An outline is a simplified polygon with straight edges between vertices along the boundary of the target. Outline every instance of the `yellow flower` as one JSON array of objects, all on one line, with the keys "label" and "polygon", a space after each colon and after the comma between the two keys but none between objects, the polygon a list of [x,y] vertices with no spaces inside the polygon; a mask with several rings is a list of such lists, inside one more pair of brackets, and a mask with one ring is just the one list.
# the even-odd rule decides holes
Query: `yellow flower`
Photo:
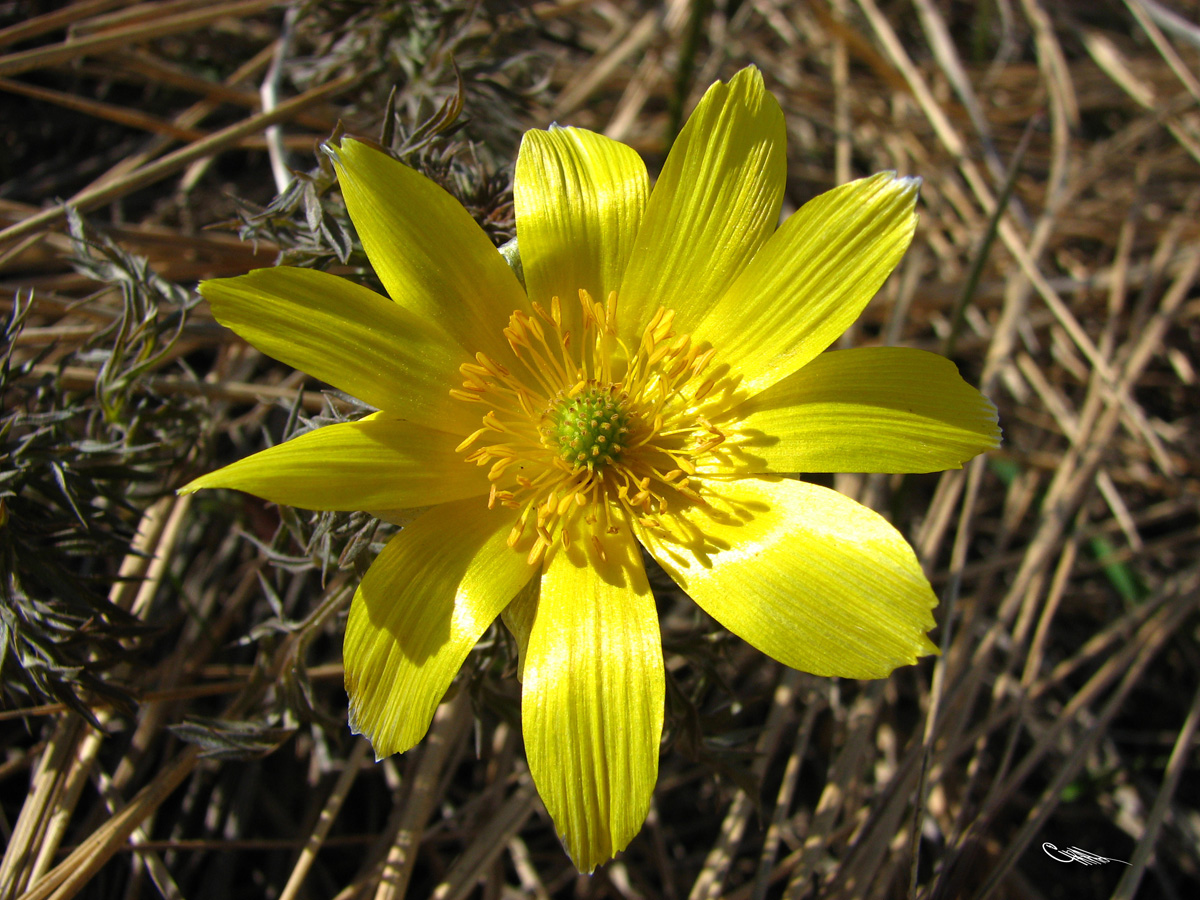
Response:
[{"label": "yellow flower", "polygon": [[434,183],[377,151],[349,139],[331,150],[349,212],[389,298],[320,271],[276,267],[201,285],[218,319],[262,350],[380,409],[361,421],[321,428],[196,480],[183,489],[234,487],[279,503],[320,510],[423,510],[386,545],[354,596],[343,650],[352,724],[382,757],[416,745],[471,648],[499,614],[515,636],[521,656],[523,730],[530,772],[576,866],[587,872],[626,846],[643,824],[655,781],[664,707],[664,655],[639,543],[709,615],[783,664],[821,675],[875,679],[936,650],[927,636],[936,599],[909,545],[882,517],[836,492],[796,479],[800,472],[927,472],[953,467],[998,443],[995,409],[941,357],[912,349],[876,348],[823,352],[855,319],[900,259],[913,235],[918,182],[886,173],[838,187],[805,205],[777,229],[786,176],[784,119],[754,67],[708,90],[680,135],[652,192],[644,165],[631,148],[591,132],[565,127],[525,134],[513,187],[524,286],[464,209]]}]

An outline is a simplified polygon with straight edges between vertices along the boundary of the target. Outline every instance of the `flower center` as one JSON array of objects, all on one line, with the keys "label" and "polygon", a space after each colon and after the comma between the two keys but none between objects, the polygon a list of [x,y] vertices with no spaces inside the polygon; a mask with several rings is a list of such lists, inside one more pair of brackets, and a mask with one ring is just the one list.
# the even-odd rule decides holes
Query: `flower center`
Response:
[{"label": "flower center", "polygon": [[456,399],[488,406],[480,428],[458,445],[467,462],[489,467],[489,509],[498,506],[519,511],[508,541],[510,547],[531,539],[528,562],[536,565],[556,541],[569,548],[571,521],[578,515],[616,532],[613,516],[625,515],[656,526],[673,501],[703,502],[690,478],[727,436],[704,415],[715,380],[703,378],[716,350],[698,350],[687,335],[673,334],[674,311],[660,308],[645,327],[636,350],[626,345],[617,331],[617,294],[601,304],[581,289],[582,333],[577,337],[565,326],[559,298],[554,296],[549,310],[533,302],[533,315],[515,310],[503,332],[514,357],[502,364],[483,353],[460,367],[462,387],[449,391]]},{"label": "flower center", "polygon": [[568,463],[582,466],[594,471],[621,457],[628,434],[630,414],[624,406],[629,397],[622,392],[617,392],[614,385],[588,384],[578,395],[559,398],[546,413],[549,423],[543,434],[550,446],[558,450],[560,458]]}]

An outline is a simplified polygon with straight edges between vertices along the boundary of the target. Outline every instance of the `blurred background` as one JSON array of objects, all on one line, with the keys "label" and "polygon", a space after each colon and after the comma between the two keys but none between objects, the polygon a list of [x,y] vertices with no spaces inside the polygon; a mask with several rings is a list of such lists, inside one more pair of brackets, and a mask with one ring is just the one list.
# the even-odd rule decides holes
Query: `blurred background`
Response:
[{"label": "blurred background", "polygon": [[[1190,898],[1200,890],[1200,615],[1200,358],[1200,3],[1102,0],[690,0],[330,2],[78,0],[72,3],[0,2],[0,585],[0,898],[645,898]],[[601,131],[638,149],[654,175],[702,90],[751,62],[759,67],[788,119],[787,213],[831,186],[886,168],[922,177],[921,221],[911,251],[844,342],[914,346],[944,353],[999,406],[1004,446],[959,472],[822,479],[885,514],[913,543],[941,598],[934,637],[944,652],[877,683],[821,679],[786,670],[727,634],[653,571],[665,642],[669,694],[660,778],[648,823],[621,858],[587,878],[574,872],[531,785],[521,747],[514,646],[499,625],[486,634],[419,748],[380,762],[347,730],[340,641],[353,586],[393,528],[362,514],[314,515],[223,490],[179,499],[172,491],[195,475],[363,408],[258,353],[215,323],[195,282],[279,263],[318,267],[377,288],[319,143],[342,132],[375,141],[455,194],[499,245],[514,236],[510,175],[522,131],[556,121]],[[1117,860],[1095,865],[1057,861],[1043,843]]]}]

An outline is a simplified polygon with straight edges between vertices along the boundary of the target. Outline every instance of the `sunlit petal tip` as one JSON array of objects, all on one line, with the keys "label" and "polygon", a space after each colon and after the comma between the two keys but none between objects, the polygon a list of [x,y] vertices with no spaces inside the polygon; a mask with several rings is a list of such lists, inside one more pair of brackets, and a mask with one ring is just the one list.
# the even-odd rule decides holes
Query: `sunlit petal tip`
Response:
[{"label": "sunlit petal tip", "polygon": [[359,140],[345,139],[332,155],[346,208],[367,256],[391,299],[406,309],[436,324],[470,353],[481,350],[493,355],[505,345],[499,331],[509,314],[526,303],[519,282],[486,233],[457,199],[435,182],[381,150]]},{"label": "sunlit petal tip", "polygon": [[792,374],[825,350],[855,321],[898,264],[914,237],[918,218],[916,212],[919,180],[883,172],[839,186],[815,197],[786,220],[692,332],[693,341],[709,341],[726,360],[735,361],[742,376],[741,388],[749,396]]},{"label": "sunlit petal tip", "polygon": [[787,176],[785,119],[776,99],[765,89],[762,74],[752,66],[739,71],[728,83],[716,82],[704,94],[674,142],[647,205],[645,217],[619,291],[623,313],[631,322],[646,323],[660,305],[673,309],[678,332],[690,332],[729,289],[777,228]]},{"label": "sunlit petal tip", "polygon": [[254,454],[232,464],[197,477],[176,490],[177,495],[183,496],[196,493],[201,490],[228,488],[238,489],[237,485],[232,482],[237,480],[230,478],[230,470],[234,470],[248,461],[255,459],[259,454]]},{"label": "sunlit petal tip", "polygon": [[872,347],[825,352],[789,377],[754,396],[739,408],[742,463],[749,471],[795,472],[916,473],[957,469],[978,454],[997,448],[1000,437],[996,407],[965,381],[952,361],[936,354],[911,348]]},{"label": "sunlit petal tip", "polygon": [[522,696],[522,724],[530,772],[566,850],[579,870],[588,873],[626,847],[643,825],[657,776],[665,694],[663,658],[657,612],[636,542],[625,528],[614,535],[603,526],[583,524],[569,551],[559,547],[547,560],[525,656]]},{"label": "sunlit petal tip", "polygon": [[373,141],[343,135],[334,140],[325,140],[320,145],[320,150],[327,156],[336,163],[343,164],[347,155],[359,152],[364,149],[368,150],[381,151],[380,147]]},{"label": "sunlit petal tip", "polygon": [[891,175],[897,187],[905,192],[911,192],[915,193],[919,191],[923,183],[922,177],[913,175],[900,176],[893,171],[888,171],[883,174]]},{"label": "sunlit petal tip", "polygon": [[[245,275],[203,282],[201,287],[216,319],[267,355],[288,364],[371,405],[432,427],[467,428],[475,418],[446,392],[446,373],[456,368],[464,353],[445,331],[422,316],[361,285],[319,270],[291,266],[254,270]],[[507,268],[494,250],[489,250],[501,267]]]},{"label": "sunlit petal tip", "polygon": [[[728,82],[728,88],[741,92],[747,102],[762,102],[766,97],[774,101],[774,97],[766,90],[762,72],[757,66],[752,64],[744,67],[736,73]],[[709,90],[724,85],[721,81],[717,81]]]},{"label": "sunlit petal tip", "polygon": [[478,515],[478,500],[444,503],[428,510],[391,539],[362,580],[352,602],[345,633],[343,656],[352,730],[367,737],[379,757],[408,750],[424,737],[439,705],[472,648],[497,615],[530,578],[530,566],[505,543],[510,524],[502,519]]},{"label": "sunlit petal tip", "polygon": [[343,158],[348,153],[358,152],[362,148],[371,146],[358,139],[347,136],[342,136],[336,144],[332,140],[323,142],[321,146],[323,151],[329,156],[335,160]]},{"label": "sunlit petal tip", "polygon": [[319,150],[332,159],[336,159],[341,147],[341,142],[349,139],[345,137],[322,141],[319,145]]},{"label": "sunlit petal tip", "polygon": [[223,487],[220,476],[224,469],[220,469],[196,478],[183,486],[176,489],[176,495],[183,496],[194,494],[201,490]]},{"label": "sunlit petal tip", "polygon": [[1000,447],[1003,441],[1003,430],[999,423],[999,417],[998,410],[994,403],[988,398],[980,394],[983,401],[982,412],[986,419],[992,426],[990,430],[991,444],[987,449],[996,449]]},{"label": "sunlit petal tip", "polygon": [[915,664],[921,658],[932,656],[936,657],[941,656],[941,651],[939,646],[932,641],[927,634],[925,635],[921,644],[916,650],[914,658],[910,664]]},{"label": "sunlit petal tip", "polygon": [[453,449],[459,437],[378,413],[355,422],[335,423],[305,433],[198,478],[183,488],[187,493],[201,488],[222,487],[243,491],[275,503],[306,509],[340,511],[409,509],[488,494],[489,485],[485,475],[475,467],[464,466]]},{"label": "sunlit petal tip", "polygon": [[785,665],[817,675],[867,679],[881,678],[936,651],[927,634],[936,625],[932,612],[938,601],[912,549],[899,532],[875,512],[830,489],[790,479],[753,477],[705,484],[706,505],[693,505],[662,518],[663,528],[639,527],[639,536],[653,557],[702,608],[734,633]]},{"label": "sunlit petal tip", "polygon": [[[357,694],[347,686],[347,693],[349,698],[348,711],[348,727],[352,735],[360,735],[367,740],[371,746],[375,758],[375,762],[379,762],[391,755],[404,752],[412,748],[395,745],[387,746],[379,739],[376,729],[360,726],[359,721],[359,704],[357,700]],[[423,732],[414,743],[419,742],[424,736]]]},{"label": "sunlit petal tip", "polygon": [[[749,110],[754,115],[766,115],[772,118],[782,118],[783,113],[777,99],[766,87],[762,73],[756,66],[750,65],[737,72],[730,80],[728,86],[734,99]],[[782,141],[786,142],[786,137],[782,137]]]},{"label": "sunlit petal tip", "polygon": [[899,175],[893,170],[886,170],[859,180],[863,182],[878,181],[881,194],[894,194],[897,200],[915,208],[923,182],[921,176]]}]

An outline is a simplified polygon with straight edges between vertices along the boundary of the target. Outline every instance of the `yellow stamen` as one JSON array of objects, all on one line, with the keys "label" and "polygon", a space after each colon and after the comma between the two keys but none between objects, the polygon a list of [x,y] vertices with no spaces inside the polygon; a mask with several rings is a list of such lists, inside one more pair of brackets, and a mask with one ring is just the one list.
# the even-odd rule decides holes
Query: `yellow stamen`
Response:
[{"label": "yellow stamen", "polygon": [[699,463],[727,437],[705,417],[703,402],[717,382],[699,378],[715,357],[715,348],[698,349],[687,334],[674,334],[675,311],[660,307],[643,328],[638,341],[629,346],[619,337],[617,293],[598,303],[582,289],[578,293],[583,329],[578,342],[564,329],[560,297],[550,297],[549,308],[534,302],[530,312],[513,311],[503,332],[514,357],[502,361],[481,353],[460,367],[464,387],[449,391],[455,399],[488,405],[479,428],[457,446],[466,461],[488,467],[488,506],[520,511],[506,541],[516,550],[532,537],[525,554],[530,565],[538,565],[553,546],[571,547],[571,527],[576,518],[602,526],[604,533],[617,533],[631,519],[653,524],[674,504],[704,501],[691,481]]}]

